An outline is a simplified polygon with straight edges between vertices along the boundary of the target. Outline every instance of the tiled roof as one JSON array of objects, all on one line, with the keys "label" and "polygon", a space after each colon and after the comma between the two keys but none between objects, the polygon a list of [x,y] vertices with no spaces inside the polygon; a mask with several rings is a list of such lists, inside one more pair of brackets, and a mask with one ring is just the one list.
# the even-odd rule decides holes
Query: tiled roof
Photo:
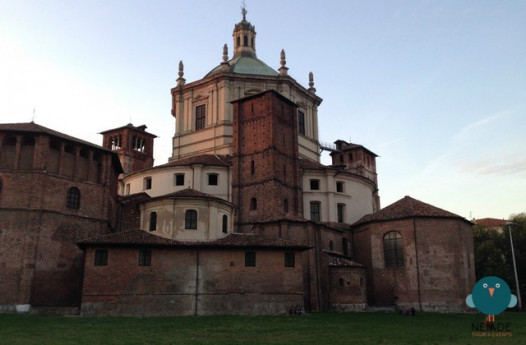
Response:
[{"label": "tiled roof", "polygon": [[228,203],[228,201],[210,194],[204,193],[191,188],[187,188],[171,193],[151,198],[151,200],[154,200],[168,198],[201,198],[218,200],[223,202]]},{"label": "tiled roof", "polygon": [[486,227],[502,227],[506,225],[507,223],[507,221],[502,219],[488,218],[483,218],[481,219],[477,219],[473,221],[475,222],[473,223],[482,225]]},{"label": "tiled roof", "polygon": [[206,166],[224,166],[226,167],[231,165],[231,160],[230,156],[226,155],[203,154],[203,155],[194,156],[177,160],[161,165],[155,167],[155,168],[175,166],[182,166],[198,164],[202,164]]},{"label": "tiled roof", "polygon": [[309,160],[310,159],[299,159],[300,168],[310,170],[321,170],[328,169],[328,167],[317,162]]},{"label": "tiled roof", "polygon": [[365,223],[386,221],[418,217],[437,218],[454,218],[471,223],[467,220],[460,216],[445,210],[438,208],[434,206],[412,198],[407,196],[402,199],[382,209],[375,213],[370,214],[363,217],[353,225]]},{"label": "tiled roof", "polygon": [[96,148],[102,150],[112,152],[98,145],[76,138],[57,131],[51,129],[37,124],[33,122],[28,123],[6,123],[0,124],[0,131],[26,132],[27,133],[39,133],[46,134],[64,139]]},{"label": "tiled roof", "polygon": [[82,248],[96,246],[119,247],[132,247],[145,246],[160,247],[183,248],[262,248],[271,249],[279,248],[304,250],[310,248],[306,245],[294,241],[260,235],[252,234],[232,233],[223,238],[212,241],[202,241],[198,242],[184,241],[178,241],[157,236],[143,230],[132,230],[130,231],[121,232],[78,241],[77,245]]},{"label": "tiled roof", "polygon": [[101,132],[98,134],[104,134],[123,129],[128,128],[134,130],[136,130],[142,132],[146,135],[156,138],[157,136],[151,133],[145,131],[145,130],[147,127],[146,125],[136,126],[130,123],[127,124],[127,125],[112,129]]}]

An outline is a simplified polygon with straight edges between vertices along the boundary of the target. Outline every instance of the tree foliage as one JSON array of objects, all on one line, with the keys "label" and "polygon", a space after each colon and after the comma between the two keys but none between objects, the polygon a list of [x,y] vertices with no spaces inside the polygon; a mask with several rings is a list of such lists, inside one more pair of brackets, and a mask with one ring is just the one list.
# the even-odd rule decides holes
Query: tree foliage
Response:
[{"label": "tree foliage", "polygon": [[516,287],[510,238],[509,233],[511,228],[515,258],[520,286],[521,296],[525,296],[526,288],[526,213],[519,213],[510,216],[511,225],[507,225],[501,230],[490,229],[478,224],[473,226],[476,277],[477,281],[486,276],[498,276],[504,279],[510,286],[512,292],[516,294]]}]

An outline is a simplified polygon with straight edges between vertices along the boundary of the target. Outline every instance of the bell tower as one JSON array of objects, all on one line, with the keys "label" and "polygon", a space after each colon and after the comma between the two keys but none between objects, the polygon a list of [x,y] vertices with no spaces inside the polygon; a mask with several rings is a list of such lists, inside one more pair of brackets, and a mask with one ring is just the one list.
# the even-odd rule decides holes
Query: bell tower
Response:
[{"label": "bell tower", "polygon": [[135,127],[130,123],[125,126],[101,132],[103,136],[103,147],[108,150],[114,151],[118,154],[123,170],[125,174],[152,167],[154,162],[153,153],[154,140],[157,136],[153,134],[146,132],[146,125],[143,125]]}]

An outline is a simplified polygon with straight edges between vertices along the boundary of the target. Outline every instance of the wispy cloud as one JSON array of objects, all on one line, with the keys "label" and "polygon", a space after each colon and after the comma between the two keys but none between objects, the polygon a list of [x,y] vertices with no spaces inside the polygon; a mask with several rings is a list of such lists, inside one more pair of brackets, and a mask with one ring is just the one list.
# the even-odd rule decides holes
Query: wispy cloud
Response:
[{"label": "wispy cloud", "polygon": [[471,131],[477,130],[493,122],[505,117],[512,115],[512,111],[508,110],[505,110],[478,120],[469,124],[463,128],[453,136],[453,139],[457,141],[465,140],[469,136]]},{"label": "wispy cloud", "polygon": [[526,157],[518,157],[509,160],[505,163],[490,163],[487,161],[465,162],[457,163],[458,168],[463,172],[474,173],[480,175],[507,175],[526,172]]}]

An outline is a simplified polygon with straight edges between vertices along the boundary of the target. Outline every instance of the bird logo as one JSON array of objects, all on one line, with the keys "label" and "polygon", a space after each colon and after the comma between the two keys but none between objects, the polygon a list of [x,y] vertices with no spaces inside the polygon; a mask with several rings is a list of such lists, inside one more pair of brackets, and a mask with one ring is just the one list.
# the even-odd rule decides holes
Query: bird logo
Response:
[{"label": "bird logo", "polygon": [[479,280],[474,286],[471,294],[467,296],[466,303],[469,307],[474,308],[487,315],[488,315],[488,322],[494,322],[494,317],[508,308],[514,307],[517,303],[517,298],[513,293],[512,295],[509,285],[504,280],[499,277],[493,276],[488,276]]}]

